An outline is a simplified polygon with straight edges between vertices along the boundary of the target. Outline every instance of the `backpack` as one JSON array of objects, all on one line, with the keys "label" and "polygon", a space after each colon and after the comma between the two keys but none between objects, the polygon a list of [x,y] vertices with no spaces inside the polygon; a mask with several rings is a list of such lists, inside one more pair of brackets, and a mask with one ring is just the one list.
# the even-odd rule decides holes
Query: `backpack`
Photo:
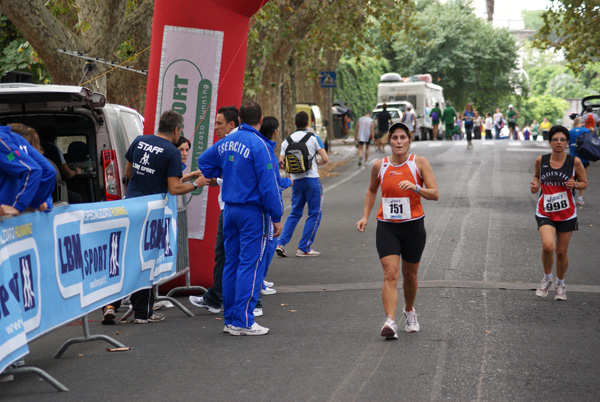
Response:
[{"label": "backpack", "polygon": [[589,113],[585,121],[585,127],[593,131],[595,127],[596,123],[592,113]]},{"label": "backpack", "polygon": [[310,158],[308,148],[306,144],[313,134],[311,132],[307,132],[305,136],[300,141],[294,142],[290,135],[286,140],[288,144],[284,156],[284,162],[285,172],[288,173],[297,174],[304,173],[310,170],[312,166],[312,158]]},{"label": "backpack", "polygon": [[435,111],[431,113],[431,119],[434,121],[438,121],[439,119],[437,112],[436,113]]},{"label": "backpack", "polygon": [[597,135],[593,132],[586,132],[577,137],[576,144],[575,152],[583,158],[593,162],[600,160],[600,140]]}]

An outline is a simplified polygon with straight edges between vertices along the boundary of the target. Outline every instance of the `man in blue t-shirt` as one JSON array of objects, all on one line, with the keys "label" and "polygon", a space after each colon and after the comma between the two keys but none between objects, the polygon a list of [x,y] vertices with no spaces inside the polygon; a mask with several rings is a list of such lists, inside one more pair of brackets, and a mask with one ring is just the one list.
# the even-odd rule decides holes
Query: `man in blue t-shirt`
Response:
[{"label": "man in blue t-shirt", "polygon": [[[591,162],[577,154],[575,150],[576,146],[577,137],[581,135],[590,131],[587,127],[583,127],[584,121],[581,117],[577,117],[574,121],[574,126],[569,132],[570,136],[569,147],[570,154],[579,157],[585,169],[587,176],[588,169]],[[576,204],[582,206],[585,204],[582,197],[585,190],[579,190],[579,195],[576,200]]]},{"label": "man in blue t-shirt", "polygon": [[[182,161],[180,152],[174,145],[182,134],[183,128],[183,117],[175,111],[165,111],[161,116],[158,128],[158,133],[154,135],[143,135],[136,138],[131,145],[125,155],[127,162],[125,175],[129,180],[125,198],[132,198],[156,194],[163,194],[168,192],[172,195],[186,194],[200,187],[208,184],[209,180],[200,175],[192,182],[180,183]],[[143,324],[165,320],[163,315],[153,312],[154,296],[151,288],[137,291],[130,296],[135,316],[134,323]],[[115,310],[119,306],[118,302],[105,306],[103,324],[114,324]]]}]

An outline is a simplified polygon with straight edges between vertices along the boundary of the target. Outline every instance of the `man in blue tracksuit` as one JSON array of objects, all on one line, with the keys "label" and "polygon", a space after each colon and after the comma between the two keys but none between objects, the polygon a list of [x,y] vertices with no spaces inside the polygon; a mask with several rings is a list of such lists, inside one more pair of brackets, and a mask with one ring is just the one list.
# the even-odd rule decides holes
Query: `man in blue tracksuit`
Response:
[{"label": "man in blue tracksuit", "polygon": [[226,256],[223,274],[223,299],[225,326],[224,331],[234,335],[265,335],[270,330],[255,323],[253,313],[264,276],[264,259],[269,233],[269,215],[273,224],[275,238],[282,232],[281,218],[283,211],[283,203],[279,190],[276,171],[277,167],[271,157],[273,145],[258,131],[262,123],[262,112],[260,106],[253,101],[239,108],[241,124],[236,132],[223,139],[203,153],[198,159],[198,167],[205,177],[223,177],[223,184],[221,190],[222,198],[225,203],[223,230]]},{"label": "man in blue tracksuit", "polygon": [[55,181],[54,169],[52,169],[53,177],[42,177],[44,171],[31,155],[34,151],[22,137],[12,132],[9,126],[1,126],[0,131],[0,203],[3,207],[0,213],[13,215],[22,212],[29,207],[36,209],[40,208],[45,201]]}]

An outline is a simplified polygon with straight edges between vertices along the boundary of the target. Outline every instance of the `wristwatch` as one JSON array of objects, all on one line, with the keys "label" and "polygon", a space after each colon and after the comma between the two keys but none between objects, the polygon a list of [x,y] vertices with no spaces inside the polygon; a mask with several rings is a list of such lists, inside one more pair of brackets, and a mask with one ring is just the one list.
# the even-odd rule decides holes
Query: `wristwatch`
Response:
[{"label": "wristwatch", "polygon": [[194,189],[198,189],[199,186],[198,185],[196,182],[197,181],[192,181],[192,186],[193,184]]}]

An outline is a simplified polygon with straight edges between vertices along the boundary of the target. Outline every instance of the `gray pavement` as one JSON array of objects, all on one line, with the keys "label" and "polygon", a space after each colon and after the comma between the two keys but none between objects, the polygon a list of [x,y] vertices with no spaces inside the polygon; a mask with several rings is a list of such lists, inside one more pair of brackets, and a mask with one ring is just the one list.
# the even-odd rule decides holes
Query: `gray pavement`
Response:
[{"label": "gray pavement", "polygon": [[[414,142],[412,152],[427,157],[432,164],[440,191],[439,202],[424,201],[428,241],[419,272],[420,287],[416,304],[422,331],[416,334],[399,333],[398,341],[383,341],[378,332],[385,319],[380,299],[381,269],[374,246],[375,210],[365,233],[358,233],[354,225],[360,217],[370,168],[358,168],[353,146],[333,143],[332,161],[347,160],[335,169],[338,176],[323,178],[325,197],[323,218],[314,248],[323,253],[319,258],[274,258],[267,278],[275,283],[277,294],[264,297],[265,316],[256,320],[272,330],[264,337],[235,337],[222,333],[222,317],[190,306],[185,296],[179,299],[198,315],[190,318],[175,308],[166,310],[167,320],[158,324],[101,326],[99,312],[90,315],[90,332],[106,334],[133,348],[127,352],[107,352],[108,343],[94,342],[72,346],[59,360],[51,358],[66,339],[81,336],[83,329],[74,322],[32,343],[26,363],[44,369],[71,390],[61,394],[32,374],[16,376],[14,382],[0,383],[0,398],[7,401],[240,400],[324,401],[371,400],[449,401],[595,401],[600,399],[599,320],[600,278],[597,273],[600,238],[600,165],[592,164],[589,174],[590,189],[585,194],[586,205],[578,210],[581,229],[573,235],[569,251],[570,267],[567,278],[568,302],[536,298],[532,290],[541,279],[540,244],[533,215],[535,199],[528,191],[536,155],[549,151],[545,144],[506,141],[476,142],[473,150],[467,150],[465,142]],[[293,254],[302,229],[300,224],[287,250]],[[286,193],[286,215],[289,211],[290,192]]]}]

